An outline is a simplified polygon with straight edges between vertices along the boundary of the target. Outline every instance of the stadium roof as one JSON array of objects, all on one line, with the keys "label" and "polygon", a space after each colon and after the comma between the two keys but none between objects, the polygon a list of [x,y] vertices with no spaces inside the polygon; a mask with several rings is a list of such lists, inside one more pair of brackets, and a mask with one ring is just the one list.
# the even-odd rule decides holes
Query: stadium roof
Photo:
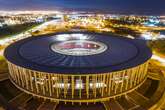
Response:
[{"label": "stadium roof", "polygon": [[103,34],[86,32],[79,32],[76,34],[81,34],[85,36],[89,36],[88,39],[89,41],[100,42],[104,43],[107,47],[107,49],[103,52],[98,54],[81,56],[68,55],[59,53],[54,51],[52,51],[51,46],[52,44],[60,42],[58,41],[57,40],[57,36],[61,34],[67,34],[65,35],[74,34],[71,32],[67,32],[65,33],[59,33],[55,35],[51,36],[33,37],[27,38],[14,43],[8,46],[5,51],[4,54],[7,60],[14,64],[18,65],[18,66],[42,72],[54,73],[65,74],[84,74],[105,73],[115,71],[123,70],[124,69],[131,68],[144,63],[145,62],[150,58],[152,54],[150,50],[147,46],[145,41],[137,39],[130,39],[122,37],[107,34]]}]

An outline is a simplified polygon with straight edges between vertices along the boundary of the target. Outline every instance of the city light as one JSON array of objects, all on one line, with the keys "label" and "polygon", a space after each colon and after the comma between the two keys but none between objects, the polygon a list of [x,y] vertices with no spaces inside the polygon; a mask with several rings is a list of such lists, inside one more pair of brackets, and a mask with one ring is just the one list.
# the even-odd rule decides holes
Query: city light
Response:
[{"label": "city light", "polygon": [[[164,51],[165,29],[165,16],[132,15],[108,14],[99,12],[71,11],[0,11],[1,16],[0,21],[0,29],[5,30],[6,31],[0,40],[0,64],[1,62],[0,71],[0,78],[2,77],[1,85],[3,84],[2,88],[8,86],[12,83],[16,86],[12,86],[14,92],[10,96],[14,96],[15,89],[17,86],[19,92],[23,90],[22,94],[28,95],[34,98],[31,100],[45,99],[39,105],[38,110],[44,105],[45,107],[51,103],[62,104],[64,103],[68,106],[70,102],[72,107],[76,106],[73,104],[78,104],[82,107],[85,102],[88,107],[91,103],[96,105],[101,102],[107,110],[112,110],[107,108],[111,108],[110,104],[115,103],[115,107],[119,105],[125,109],[131,110],[145,107],[149,110],[148,104],[152,105],[151,110],[157,110],[162,103],[165,98],[163,85],[164,81],[165,61]],[[118,39],[129,44],[131,41],[135,41],[133,46],[137,47],[144,44],[148,51],[140,51],[144,48],[136,49],[140,54],[123,60],[127,62],[122,63],[122,58],[135,53],[129,53],[129,47],[124,49],[118,56],[118,52],[123,48],[122,43],[116,41],[113,39]],[[18,48],[12,51],[13,55],[7,53],[10,49],[6,51],[9,47],[12,48],[16,47]],[[136,39],[145,40],[147,45],[143,43],[136,44]],[[131,61],[136,61],[134,65],[128,68],[127,67]],[[48,40],[43,40],[41,43],[35,42],[43,38],[51,38]],[[7,29],[13,27],[16,32],[11,33]],[[141,54],[142,56],[138,59],[132,60],[136,57]],[[2,89],[2,96],[6,97],[7,96]],[[25,102],[20,108],[29,105]],[[16,42],[22,42],[18,47]],[[150,101],[156,103],[155,105],[150,104]],[[147,60],[142,61],[145,55]],[[105,56],[102,58],[96,58],[103,55]],[[26,102],[31,102],[30,97]],[[42,45],[44,41],[48,45]],[[158,95],[160,101],[156,100]],[[34,40],[35,43],[28,43]],[[134,52],[134,47],[130,52]],[[150,53],[150,48],[154,52]],[[107,38],[113,38],[108,41]],[[125,101],[129,103],[124,105]],[[29,38],[29,42],[25,40]],[[51,41],[50,45],[47,41]],[[112,64],[118,60],[119,62]],[[103,64],[105,63],[110,63],[107,65]],[[10,83],[5,85],[5,82]],[[45,51],[44,49],[50,49]],[[14,53],[18,51],[18,54]],[[10,90],[8,93],[12,93]],[[39,49],[41,45],[43,46]],[[15,60],[18,56],[19,58]]]},{"label": "city light", "polygon": [[157,60],[165,66],[165,58],[163,58],[157,55],[153,55],[152,58],[152,59]]}]

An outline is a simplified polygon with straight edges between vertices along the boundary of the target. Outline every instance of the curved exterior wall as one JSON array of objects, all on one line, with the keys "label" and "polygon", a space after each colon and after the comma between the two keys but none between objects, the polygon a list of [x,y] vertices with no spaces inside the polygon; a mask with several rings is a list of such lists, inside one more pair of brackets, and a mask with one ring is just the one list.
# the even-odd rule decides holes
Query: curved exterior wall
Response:
[{"label": "curved exterior wall", "polygon": [[120,71],[113,72],[109,73],[87,74],[66,74],[50,73],[35,71],[17,66],[18,65],[12,64],[9,60],[8,63],[10,74],[10,79],[16,87],[17,87],[27,93],[40,97],[53,100],[55,101],[74,102],[95,102],[108,100],[117,96],[120,96],[132,91],[139,87],[145,80],[147,75],[148,61],[138,66]]},{"label": "curved exterior wall", "polygon": [[[8,63],[10,74],[9,73],[10,79],[14,85],[23,91],[32,95],[59,102],[59,101],[70,102],[74,103],[75,102],[83,103],[94,102],[98,102],[108,100],[115,97],[124,95],[134,90],[140,86],[145,80],[147,76],[148,60],[151,58],[152,54],[150,50],[147,46],[145,41],[142,41],[138,39],[131,39],[120,37],[114,36],[110,36],[106,34],[92,33],[85,33],[67,33],[57,34],[53,36],[33,37],[21,40],[10,45],[5,49],[4,55]],[[107,47],[102,53],[86,55],[82,54],[79,56],[62,53],[55,52],[51,47],[57,46],[57,44],[65,44],[69,44],[76,40],[79,42],[80,38],[85,38],[89,38],[82,44],[90,44],[90,48],[92,52],[97,49],[93,48],[93,43],[97,47]],[[56,38],[62,38],[70,38],[63,41]],[[85,47],[85,49],[88,49],[89,46]],[[76,46],[75,44],[71,49]],[[60,47],[66,47],[63,45]],[[68,48],[63,48],[66,50]]]}]

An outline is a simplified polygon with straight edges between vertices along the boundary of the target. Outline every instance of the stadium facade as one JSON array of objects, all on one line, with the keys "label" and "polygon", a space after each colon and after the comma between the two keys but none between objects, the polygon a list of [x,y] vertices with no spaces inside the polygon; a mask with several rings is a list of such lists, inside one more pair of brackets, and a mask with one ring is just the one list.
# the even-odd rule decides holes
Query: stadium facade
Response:
[{"label": "stadium facade", "polygon": [[147,72],[149,60],[152,54],[150,50],[146,45],[144,41],[136,39],[131,39],[112,35],[96,33],[84,32],[62,32],[64,33],[59,33],[52,36],[33,37],[24,39],[16,42],[12,44],[7,47],[4,53],[6,60],[7,60],[10,73],[10,79],[14,85],[23,91],[34,96],[59,102],[61,101],[64,102],[79,103],[100,102],[104,101],[109,100],[116,97],[124,95],[133,91],[139,87],[143,84],[147,77]]}]

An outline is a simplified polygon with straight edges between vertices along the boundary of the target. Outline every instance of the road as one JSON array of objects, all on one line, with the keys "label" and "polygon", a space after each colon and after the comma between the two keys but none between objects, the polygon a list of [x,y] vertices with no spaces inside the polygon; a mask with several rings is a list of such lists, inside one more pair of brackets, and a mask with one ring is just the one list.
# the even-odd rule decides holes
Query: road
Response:
[{"label": "road", "polygon": [[154,54],[153,53],[152,59],[156,60],[162,64],[162,66],[165,66],[165,58],[162,57],[158,55]]}]

